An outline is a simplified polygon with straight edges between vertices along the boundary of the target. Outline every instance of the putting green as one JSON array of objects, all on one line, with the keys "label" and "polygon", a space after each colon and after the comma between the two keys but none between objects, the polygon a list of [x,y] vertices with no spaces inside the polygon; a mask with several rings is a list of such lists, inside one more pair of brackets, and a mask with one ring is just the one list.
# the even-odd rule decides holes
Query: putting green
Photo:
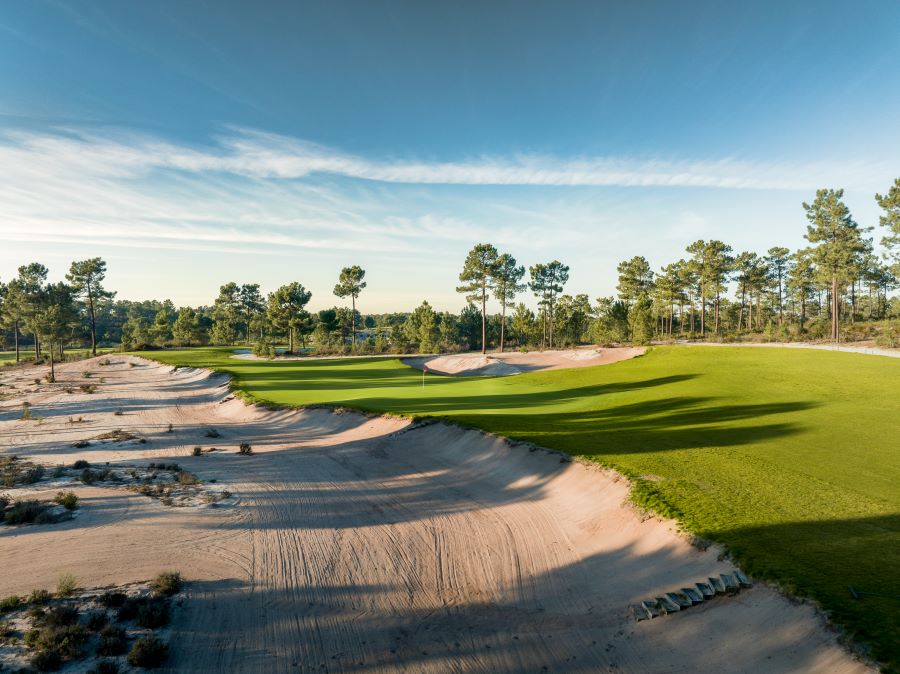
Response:
[{"label": "putting green", "polygon": [[799,594],[816,600],[893,671],[900,671],[900,599],[869,596],[853,600],[847,588],[900,596],[900,359],[814,350],[695,347],[658,347],[641,358],[605,366],[534,373],[504,378],[451,378],[428,374],[422,387],[422,374],[393,359],[314,360],[273,362],[232,360],[230,349],[210,348],[144,354],[165,363],[209,367],[232,374],[236,387],[258,400],[290,405],[330,404],[372,411],[446,418],[506,436],[565,451],[616,468],[635,480],[634,500],[679,519],[688,531],[726,545],[749,573],[775,581]]}]

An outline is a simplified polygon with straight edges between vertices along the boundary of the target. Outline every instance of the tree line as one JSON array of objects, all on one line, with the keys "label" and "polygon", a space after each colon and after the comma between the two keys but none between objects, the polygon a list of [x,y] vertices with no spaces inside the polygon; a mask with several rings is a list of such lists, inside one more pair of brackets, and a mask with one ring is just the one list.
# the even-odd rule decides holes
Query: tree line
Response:
[{"label": "tree line", "polygon": [[[71,263],[65,282],[48,283],[48,269],[37,261],[20,267],[16,277],[0,285],[0,319],[4,341],[14,347],[17,361],[24,346],[33,349],[34,357],[55,361],[64,358],[66,345],[88,346],[94,356],[100,343],[134,349],[153,347],[246,343],[265,355],[273,355],[276,341],[286,341],[288,352],[314,347],[324,353],[430,352],[496,348],[550,348],[587,343],[649,343],[651,339],[720,338],[762,335],[774,339],[841,338],[842,330],[853,329],[856,324],[898,317],[900,302],[889,294],[898,287],[900,271],[900,178],[885,194],[874,197],[882,210],[884,258],[876,256],[871,229],[858,226],[844,202],[842,190],[820,189],[811,203],[803,203],[809,246],[793,252],[777,245],[764,253],[739,251],[719,240],[699,240],[685,247],[685,256],[654,271],[642,255],[618,264],[617,295],[591,301],[586,294],[564,295],[570,268],[557,259],[527,267],[489,243],[477,243],[464,259],[456,290],[467,300],[460,313],[436,312],[427,300],[410,312],[361,315],[356,303],[366,286],[365,270],[355,265],[341,269],[333,293],[350,304],[310,313],[306,308],[313,295],[300,282],[291,282],[264,296],[258,284],[225,283],[211,306],[176,308],[171,301],[124,302],[104,287],[107,263],[98,257]],[[537,312],[516,299],[528,291],[536,298]]]}]

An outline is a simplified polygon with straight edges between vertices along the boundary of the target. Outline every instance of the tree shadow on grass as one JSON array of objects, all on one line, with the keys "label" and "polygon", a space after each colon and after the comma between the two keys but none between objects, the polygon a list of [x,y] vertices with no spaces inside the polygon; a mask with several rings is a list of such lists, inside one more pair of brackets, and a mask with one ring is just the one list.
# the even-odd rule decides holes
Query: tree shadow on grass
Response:
[{"label": "tree shadow on grass", "polygon": [[[872,646],[872,656],[886,665],[885,672],[900,673],[900,513],[880,516],[827,520],[794,521],[770,525],[737,528],[715,533],[713,537],[728,547],[748,572],[771,580],[802,596],[814,599],[826,609],[834,622],[845,627],[851,636]],[[881,597],[863,594],[858,599],[852,596],[849,585],[858,591],[886,595]]]}]

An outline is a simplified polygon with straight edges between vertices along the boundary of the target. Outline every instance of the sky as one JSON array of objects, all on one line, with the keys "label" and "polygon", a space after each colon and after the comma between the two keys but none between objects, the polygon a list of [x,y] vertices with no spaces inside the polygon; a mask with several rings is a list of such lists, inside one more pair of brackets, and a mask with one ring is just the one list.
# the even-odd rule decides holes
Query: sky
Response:
[{"label": "sky", "polygon": [[223,282],[260,283],[264,292],[297,280],[313,291],[312,309],[342,302],[331,293],[341,267],[359,263],[367,272],[362,312],[406,311],[426,299],[439,309],[459,311],[465,300],[454,291],[465,254],[476,242],[491,242],[526,266],[558,258],[572,268],[566,291],[597,297],[615,293],[617,262],[643,254],[655,269],[685,256],[684,248],[695,239],[721,238],[737,251],[806,246],[803,205],[822,187],[842,188],[855,219],[880,240],[875,196],[900,176],[900,4],[893,0],[846,2],[401,2],[59,1],[0,2],[0,281],[14,276],[19,265],[41,260],[59,281],[72,260],[100,256],[108,263],[107,286],[124,299],[170,299],[177,305],[210,304]]}]

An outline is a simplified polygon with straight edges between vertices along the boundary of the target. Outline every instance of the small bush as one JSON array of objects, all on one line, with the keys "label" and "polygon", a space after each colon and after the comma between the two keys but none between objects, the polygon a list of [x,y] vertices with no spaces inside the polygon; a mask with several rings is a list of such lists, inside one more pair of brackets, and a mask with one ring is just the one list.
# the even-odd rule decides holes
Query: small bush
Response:
[{"label": "small bush", "polygon": [[177,473],[176,478],[179,484],[184,485],[195,485],[199,483],[199,481],[195,475],[187,471],[181,471]]},{"label": "small bush", "polygon": [[127,650],[127,638],[125,630],[120,627],[112,625],[108,625],[100,632],[97,650],[97,654],[103,656],[116,656],[124,654]]},{"label": "small bush", "polygon": [[0,600],[0,613],[8,612],[17,608],[21,605],[22,601],[18,595],[9,595]]},{"label": "small bush", "polygon": [[193,448],[192,455],[196,457],[202,456],[202,448],[199,446],[197,446]]},{"label": "small bush", "polygon": [[7,621],[0,621],[0,639],[6,639],[14,636],[15,632],[11,624]]},{"label": "small bush", "polygon": [[57,583],[57,595],[64,598],[72,596],[77,588],[77,579],[72,573],[64,573],[59,576]]},{"label": "small bush", "polygon": [[250,444],[246,442],[242,442],[239,446],[239,452],[237,453],[244,455],[248,455],[252,454],[252,449]]},{"label": "small bush", "polygon": [[151,583],[151,589],[157,594],[169,596],[178,592],[182,586],[183,580],[179,572],[173,571],[168,571],[159,574]]},{"label": "small bush", "polygon": [[25,484],[33,484],[42,479],[45,474],[45,469],[41,466],[34,466],[26,471],[22,476],[22,482]]},{"label": "small bush", "polygon": [[107,591],[99,597],[98,601],[103,606],[109,608],[117,608],[122,606],[127,600],[127,595],[121,592],[115,591]]},{"label": "small bush", "polygon": [[88,370],[84,370],[83,372],[82,370],[82,377],[85,378],[89,378],[92,376],[92,372]]},{"label": "small bush", "polygon": [[92,485],[96,480],[96,475],[90,468],[86,468],[80,473],[79,478],[82,483],[86,485]]},{"label": "small bush", "polygon": [[154,629],[166,626],[169,622],[170,617],[168,601],[161,598],[146,598],[138,609],[136,621],[139,626],[145,628]]},{"label": "small bush", "polygon": [[22,411],[21,420],[29,420],[32,418],[31,409],[30,403],[26,402],[22,402]]},{"label": "small bush", "polygon": [[114,413],[115,416],[121,416],[125,413],[121,410],[116,410]]},{"label": "small bush", "polygon": [[78,460],[73,463],[72,468],[78,470],[79,470],[91,467],[88,461],[81,459],[83,460]]},{"label": "small bush", "polygon": [[100,359],[99,364],[101,366],[109,366],[110,364],[110,362],[108,358],[105,358],[101,360]]},{"label": "small bush", "polygon": [[71,511],[77,508],[78,497],[74,492],[70,491],[65,492],[59,491],[54,498],[55,503],[62,506],[67,510]]},{"label": "small bush", "polygon": [[89,670],[88,674],[117,674],[121,671],[118,663],[112,660],[101,660],[96,663],[93,668]]},{"label": "small bush", "polygon": [[39,672],[50,672],[57,671],[62,666],[62,657],[59,651],[53,648],[40,651],[33,656],[30,661],[30,666]]},{"label": "small bush", "polygon": [[52,595],[47,589],[33,589],[27,600],[29,604],[39,606],[48,603],[52,597]]},{"label": "small bush", "polygon": [[137,615],[143,600],[141,598],[131,597],[127,597],[119,607],[116,616],[117,622],[123,622],[133,620]]},{"label": "small bush", "polygon": [[101,610],[102,611],[94,611],[86,614],[85,625],[90,631],[97,632],[106,626],[108,622],[108,617],[106,612]]},{"label": "small bush", "polygon": [[211,429],[206,430],[205,436],[209,438],[216,438],[220,437],[220,433],[215,429]]},{"label": "small bush", "polygon": [[158,668],[164,663],[168,656],[168,646],[156,637],[148,636],[137,639],[127,657],[127,661],[131,666],[146,668]]},{"label": "small bush", "polygon": [[96,385],[91,384],[89,385],[80,385],[79,388],[83,393],[89,394],[93,394],[97,389]]},{"label": "small bush", "polygon": [[55,520],[47,511],[47,506],[39,501],[33,500],[20,501],[11,507],[7,509],[4,515],[4,521],[9,525],[28,524],[33,523],[42,524],[51,523]]},{"label": "small bush", "polygon": [[61,605],[52,607],[44,612],[35,622],[44,627],[62,627],[76,624],[78,620],[78,611],[72,606]]}]

